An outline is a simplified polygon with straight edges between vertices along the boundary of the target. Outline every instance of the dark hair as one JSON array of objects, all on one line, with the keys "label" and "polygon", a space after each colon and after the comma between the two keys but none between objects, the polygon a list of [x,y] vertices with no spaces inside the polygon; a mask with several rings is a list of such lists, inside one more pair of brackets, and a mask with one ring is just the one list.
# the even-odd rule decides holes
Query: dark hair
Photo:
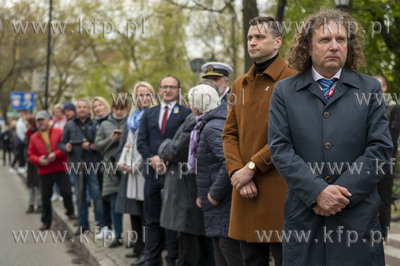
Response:
[{"label": "dark hair", "polygon": [[111,108],[120,109],[128,109],[129,105],[128,106],[128,102],[127,100],[121,101],[123,100],[119,100],[115,101],[112,101],[112,105]]},{"label": "dark hair", "polygon": [[163,76],[160,80],[159,88],[161,86],[161,82],[166,78],[170,77],[175,79],[176,80],[178,84],[178,88],[180,88],[180,80],[175,76],[170,74],[166,74],[168,75]]},{"label": "dark hair", "polygon": [[322,9],[316,13],[308,15],[302,22],[304,25],[298,33],[294,37],[294,41],[290,49],[289,62],[289,66],[294,69],[301,72],[311,68],[312,62],[309,52],[312,47],[312,41],[313,33],[321,26],[332,21],[335,21],[344,25],[347,31],[347,58],[345,64],[345,66],[353,70],[364,64],[365,58],[361,46],[361,41],[362,37],[360,33],[357,29],[357,25],[351,15],[342,11],[331,9]]},{"label": "dark hair", "polygon": [[[260,32],[264,26],[265,28],[264,23],[268,25],[269,26],[265,29],[267,33],[271,33],[275,38],[278,37],[282,37],[282,27],[281,27],[279,22],[274,20],[272,17],[265,17],[259,16],[250,20],[249,23],[252,26],[257,26]],[[261,25],[261,30],[260,27],[260,23]]]}]

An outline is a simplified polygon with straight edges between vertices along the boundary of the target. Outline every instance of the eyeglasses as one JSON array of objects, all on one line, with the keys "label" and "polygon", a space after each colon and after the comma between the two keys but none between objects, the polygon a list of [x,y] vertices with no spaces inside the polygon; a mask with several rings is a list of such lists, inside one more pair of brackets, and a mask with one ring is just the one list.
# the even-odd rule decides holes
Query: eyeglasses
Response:
[{"label": "eyeglasses", "polygon": [[137,97],[143,97],[141,98],[146,97],[151,97],[151,94],[136,94]]},{"label": "eyeglasses", "polygon": [[178,86],[173,86],[163,85],[165,86],[160,86],[161,89],[168,89],[168,88],[172,90],[177,89],[178,89]]}]

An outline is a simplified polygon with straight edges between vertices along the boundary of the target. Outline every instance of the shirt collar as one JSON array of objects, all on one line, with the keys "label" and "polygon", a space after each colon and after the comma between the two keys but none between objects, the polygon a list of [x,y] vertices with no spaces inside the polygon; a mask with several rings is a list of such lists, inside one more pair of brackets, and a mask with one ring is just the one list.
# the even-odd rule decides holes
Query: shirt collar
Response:
[{"label": "shirt collar", "polygon": [[[312,76],[315,81],[317,81],[321,79],[328,79],[324,77],[317,72],[313,66],[312,67]],[[342,73],[342,68],[331,78],[327,80],[331,80],[335,78],[339,80],[340,79],[341,71]]]},{"label": "shirt collar", "polygon": [[220,97],[220,100],[222,100],[230,89],[229,85],[224,92]]},{"label": "shirt collar", "polygon": [[[175,106],[177,102],[178,101],[172,101],[174,102],[170,102],[168,105],[168,109],[169,111],[172,110],[173,106],[174,108]],[[167,105],[166,103],[162,102],[161,103],[161,109],[164,110],[166,105]]]}]

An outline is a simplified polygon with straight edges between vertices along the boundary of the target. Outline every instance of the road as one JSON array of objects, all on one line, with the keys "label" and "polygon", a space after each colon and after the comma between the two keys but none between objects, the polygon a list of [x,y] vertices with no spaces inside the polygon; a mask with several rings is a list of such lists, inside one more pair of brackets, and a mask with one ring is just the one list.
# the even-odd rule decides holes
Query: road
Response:
[{"label": "road", "polygon": [[[29,194],[21,176],[9,174],[9,167],[0,166],[0,193],[1,197],[0,204],[0,237],[1,241],[0,248],[0,265],[47,265],[68,266],[79,263],[79,258],[74,254],[74,250],[66,239],[65,243],[60,243],[60,239],[56,241],[52,239],[51,230],[47,235],[43,235],[44,241],[38,238],[36,242],[33,237],[42,231],[37,230],[41,225],[40,214],[24,214],[28,206],[27,199]],[[15,237],[21,231],[23,237],[26,233],[26,241],[20,238],[18,242]],[[53,233],[57,232],[57,224],[53,222]],[[63,234],[62,228],[59,232]]]}]

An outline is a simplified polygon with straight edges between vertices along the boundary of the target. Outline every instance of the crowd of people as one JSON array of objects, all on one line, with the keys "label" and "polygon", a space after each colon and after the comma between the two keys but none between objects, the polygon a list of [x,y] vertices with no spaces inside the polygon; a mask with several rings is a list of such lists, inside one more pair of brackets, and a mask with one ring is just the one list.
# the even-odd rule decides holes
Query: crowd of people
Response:
[{"label": "crowd of people", "polygon": [[[156,91],[149,82],[136,82],[132,92],[135,99],[132,104],[114,99],[111,104],[101,96],[55,105],[52,114],[44,110],[38,111],[34,117],[24,113],[2,133],[4,155],[3,162],[14,166],[18,162],[18,173],[25,173],[25,148],[28,156],[29,213],[41,212],[42,230],[50,230],[52,218],[51,199],[61,197],[69,219],[77,219],[77,235],[90,231],[89,204],[93,207],[98,239],[109,233],[114,237],[108,248],[123,246],[122,214],[130,214],[131,228],[136,234],[136,241],[124,243],[134,249],[125,256],[133,258],[132,265],[160,265],[162,249],[167,251],[166,261],[168,265],[269,265],[271,252],[276,265],[384,265],[383,241],[387,236],[387,207],[378,222],[379,200],[377,185],[384,175],[374,170],[375,160],[386,164],[395,155],[385,107],[375,102],[362,106],[355,105],[354,92],[382,93],[381,85],[374,79],[354,71],[364,59],[354,29],[348,29],[342,24],[354,22],[349,14],[334,10],[322,10],[305,18],[312,25],[309,35],[305,28],[296,35],[291,51],[288,65],[279,53],[282,42],[282,32],[278,24],[270,17],[257,17],[251,20],[248,35],[248,53],[255,63],[249,71],[229,86],[229,76],[233,71],[229,65],[217,61],[202,65],[203,79],[188,91],[188,106],[184,106],[179,77],[167,74],[160,79],[157,91],[161,97],[157,103]],[[308,163],[349,162],[360,161],[365,167],[360,174],[352,174],[346,169],[341,173],[330,173],[326,167],[319,173],[311,172]],[[324,230],[335,230],[340,227],[364,235],[368,245],[360,241],[349,246],[343,241],[324,242]],[[313,241],[302,243],[291,234],[284,242],[279,234],[283,230],[289,231],[310,231]],[[383,237],[379,243],[374,243],[370,231],[382,229]],[[11,150],[15,150],[15,161],[11,161]],[[382,188],[379,193],[386,196],[389,192]],[[119,171],[109,171],[115,164]]]}]

